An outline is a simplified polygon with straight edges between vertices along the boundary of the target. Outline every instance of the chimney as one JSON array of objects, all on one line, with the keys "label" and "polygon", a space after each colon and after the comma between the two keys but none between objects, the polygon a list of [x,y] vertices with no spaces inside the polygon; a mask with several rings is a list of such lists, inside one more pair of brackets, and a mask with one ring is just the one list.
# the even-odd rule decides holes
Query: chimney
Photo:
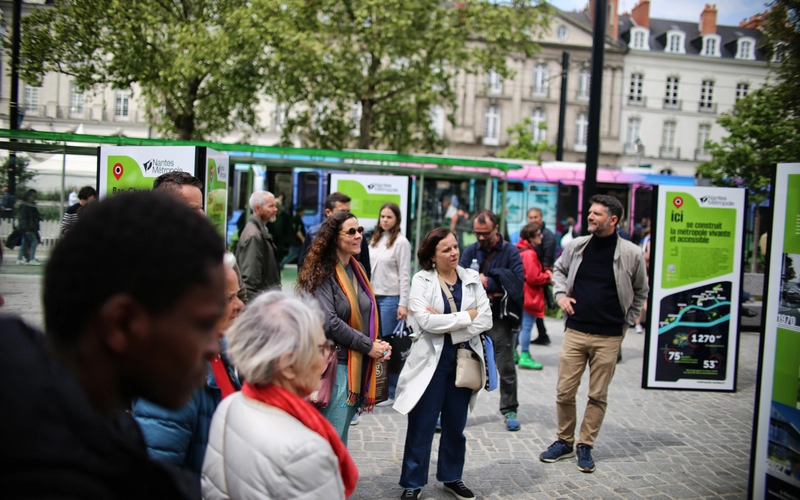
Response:
[{"label": "chimney", "polygon": [[637,26],[639,26],[650,29],[650,23],[649,12],[650,4],[649,0],[640,0],[631,11],[631,17]]},{"label": "chimney", "polygon": [[758,29],[764,21],[766,15],[762,14],[755,14],[750,18],[744,20],[740,22],[739,27],[749,29]]},{"label": "chimney", "polygon": [[717,10],[715,5],[706,4],[704,9],[700,17],[700,31],[702,36],[710,34],[716,34],[717,18]]},{"label": "chimney", "polygon": [[[611,37],[616,40],[618,38],[619,30],[618,0],[608,0],[607,5],[608,12],[606,14],[606,20],[607,24],[606,29],[606,35]],[[590,20],[590,24],[594,26],[595,0],[589,0],[588,8],[588,12]]]}]

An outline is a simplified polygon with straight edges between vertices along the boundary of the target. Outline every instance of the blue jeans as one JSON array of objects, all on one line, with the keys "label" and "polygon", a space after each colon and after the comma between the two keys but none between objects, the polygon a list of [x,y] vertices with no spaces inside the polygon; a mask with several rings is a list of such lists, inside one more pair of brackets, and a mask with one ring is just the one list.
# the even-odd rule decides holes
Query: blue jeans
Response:
[{"label": "blue jeans", "polygon": [[444,482],[452,482],[462,479],[466,448],[466,438],[464,434],[472,391],[467,388],[455,388],[456,364],[456,350],[447,334],[442,353],[434,374],[422,397],[408,415],[408,423],[400,482],[400,486],[405,489],[419,489],[427,484],[432,445],[437,419],[441,413],[441,435],[437,465],[437,480]]},{"label": "blue jeans", "polygon": [[18,259],[20,261],[24,259],[29,262],[35,258],[35,254],[38,243],[38,239],[35,232],[24,232],[21,237]]},{"label": "blue jeans", "polygon": [[[376,299],[380,321],[380,336],[385,339],[391,335],[398,322],[397,317],[397,311],[399,303],[399,296],[389,296],[377,295]],[[390,373],[389,378],[389,399],[395,399],[396,390],[399,374],[394,374]]]},{"label": "blue jeans", "polygon": [[280,261],[279,265],[279,269],[282,270],[286,264],[296,260],[299,256],[301,250],[301,246],[290,246],[287,255]]},{"label": "blue jeans", "polygon": [[519,338],[519,342],[522,352],[529,352],[529,348],[531,339],[532,330],[536,322],[536,317],[527,313],[523,311],[522,324],[520,333]]},{"label": "blue jeans", "polygon": [[350,424],[356,412],[356,407],[346,405],[348,391],[347,384],[347,378],[348,368],[346,364],[338,364],[337,371],[329,405],[325,409],[320,410],[322,414],[332,425],[336,430],[345,446],[347,445],[348,435]]}]

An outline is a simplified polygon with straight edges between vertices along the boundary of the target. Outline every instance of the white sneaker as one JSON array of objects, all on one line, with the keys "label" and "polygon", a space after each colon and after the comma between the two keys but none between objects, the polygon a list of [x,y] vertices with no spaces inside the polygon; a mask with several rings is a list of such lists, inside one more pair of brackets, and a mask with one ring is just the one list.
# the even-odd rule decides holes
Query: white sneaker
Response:
[{"label": "white sneaker", "polygon": [[36,266],[41,266],[42,264],[41,262],[36,259],[31,259],[27,264],[27,265]]},{"label": "white sneaker", "polygon": [[23,260],[18,260],[16,261],[17,265],[27,265],[27,262]]},{"label": "white sneaker", "polygon": [[395,400],[394,398],[389,398],[391,399],[387,399],[387,400],[377,404],[374,406],[383,407],[391,406],[394,404]]},{"label": "white sneaker", "polygon": [[359,417],[358,415],[354,415],[353,419],[351,420],[350,425],[353,426],[358,425],[359,421]]},{"label": "white sneaker", "polygon": [[638,334],[642,334],[644,330],[641,324],[635,324],[635,332]]}]

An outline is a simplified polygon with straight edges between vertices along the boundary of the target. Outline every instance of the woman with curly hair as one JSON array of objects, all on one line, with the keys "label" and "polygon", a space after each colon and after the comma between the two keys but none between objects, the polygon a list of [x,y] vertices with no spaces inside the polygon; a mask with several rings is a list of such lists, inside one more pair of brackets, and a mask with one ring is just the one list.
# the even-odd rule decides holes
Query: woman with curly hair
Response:
[{"label": "woman with curly hair", "polygon": [[403,366],[403,358],[399,354],[410,345],[410,340],[394,336],[393,333],[399,322],[406,320],[410,282],[410,269],[411,251],[409,241],[400,233],[401,219],[401,211],[397,204],[389,202],[384,204],[379,211],[379,223],[370,241],[369,249],[371,268],[371,281],[376,297],[380,316],[381,336],[387,339],[393,347],[396,355],[390,365],[388,396],[390,398],[377,406],[391,406],[394,402],[398,378]]},{"label": "woman with curly hair", "polygon": [[324,328],[326,337],[334,341],[337,352],[338,366],[329,405],[321,411],[325,417],[335,428],[346,446],[350,422],[356,413],[371,412],[375,403],[376,362],[389,358],[392,346],[379,339],[379,318],[376,299],[370,282],[363,268],[354,257],[360,252],[363,230],[355,216],[348,212],[335,212],[323,223],[312,243],[298,277],[297,290],[313,295],[319,302],[324,314]]}]

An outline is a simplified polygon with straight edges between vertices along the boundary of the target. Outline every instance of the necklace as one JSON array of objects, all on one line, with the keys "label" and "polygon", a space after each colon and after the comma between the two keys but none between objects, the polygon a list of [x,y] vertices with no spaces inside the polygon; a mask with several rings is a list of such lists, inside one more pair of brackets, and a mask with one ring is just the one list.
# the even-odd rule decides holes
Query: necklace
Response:
[{"label": "necklace", "polygon": [[459,278],[456,278],[456,282],[455,284],[451,284],[446,281],[445,282],[445,283],[448,287],[450,291],[454,291],[454,287],[456,283],[457,285],[458,279]]}]

